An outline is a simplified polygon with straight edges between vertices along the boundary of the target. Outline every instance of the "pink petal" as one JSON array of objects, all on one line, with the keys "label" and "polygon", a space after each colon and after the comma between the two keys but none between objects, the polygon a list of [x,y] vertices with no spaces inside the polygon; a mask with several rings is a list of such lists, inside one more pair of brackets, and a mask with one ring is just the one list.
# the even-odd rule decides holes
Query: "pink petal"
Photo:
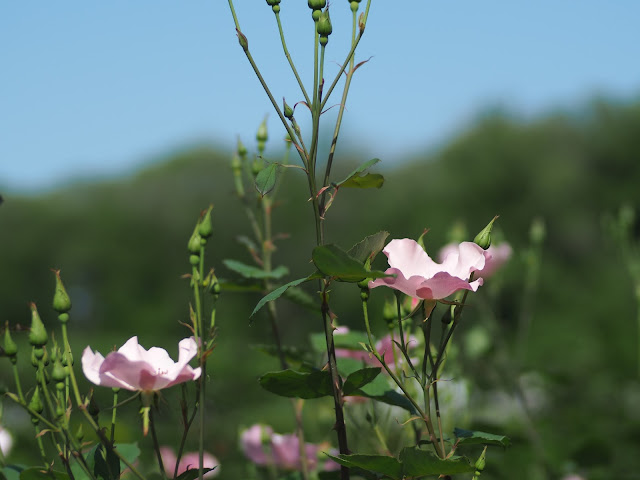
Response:
[{"label": "pink petal", "polygon": [[435,263],[418,243],[411,239],[406,238],[402,239],[394,239],[386,245],[383,251],[388,257],[389,266],[402,272],[404,277],[408,278],[412,276],[426,276],[428,272],[434,268]]},{"label": "pink petal", "polygon": [[269,437],[274,433],[270,427],[257,424],[245,430],[241,434],[240,442],[245,456],[255,464],[263,466],[271,463],[266,456],[263,445],[263,437]]},{"label": "pink petal", "polygon": [[417,290],[417,296],[424,299],[433,300],[443,299],[459,290],[465,289],[475,291],[483,282],[481,278],[470,283],[468,281],[452,276],[448,273],[444,272],[440,272],[430,279],[424,281]]},{"label": "pink petal", "polygon": [[97,385],[100,385],[100,376],[99,371],[102,364],[105,358],[98,352],[94,353],[88,345],[84,350],[82,356],[82,364],[83,372],[86,378],[91,382]]}]

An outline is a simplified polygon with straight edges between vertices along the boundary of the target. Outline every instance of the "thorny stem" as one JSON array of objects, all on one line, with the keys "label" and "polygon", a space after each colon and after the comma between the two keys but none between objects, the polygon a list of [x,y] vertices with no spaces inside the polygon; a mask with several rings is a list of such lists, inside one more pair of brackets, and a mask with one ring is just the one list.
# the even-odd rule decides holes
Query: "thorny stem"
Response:
[{"label": "thorny stem", "polygon": [[392,379],[401,390],[416,410],[425,424],[432,444],[437,453],[440,458],[445,458],[445,452],[437,441],[434,428],[430,417],[419,405],[403,384],[389,367],[383,357],[377,352],[373,343],[373,339],[370,326],[368,314],[368,303],[366,299],[363,299],[362,304],[364,321],[369,341],[369,347],[371,352],[380,363]]}]

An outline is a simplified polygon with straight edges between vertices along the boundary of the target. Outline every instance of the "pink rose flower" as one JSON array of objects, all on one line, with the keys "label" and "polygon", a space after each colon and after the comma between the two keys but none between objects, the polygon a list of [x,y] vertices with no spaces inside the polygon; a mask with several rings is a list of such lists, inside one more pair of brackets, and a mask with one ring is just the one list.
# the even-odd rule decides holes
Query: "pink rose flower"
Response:
[{"label": "pink rose flower", "polygon": [[[503,242],[496,245],[491,245],[488,249],[484,251],[485,260],[485,264],[484,268],[476,272],[475,276],[478,277],[487,278],[497,271],[502,265],[508,261],[512,254],[512,248],[507,242]],[[444,246],[440,251],[438,257],[441,262],[443,262],[449,254],[454,252],[457,248],[456,244],[451,243]]]},{"label": "pink rose flower", "polygon": [[[164,446],[159,448],[166,474],[169,478],[173,478],[173,474],[175,469],[177,458],[172,448]],[[177,475],[179,476],[187,470],[195,469],[199,469],[199,452],[188,452],[183,455],[178,466]],[[220,471],[219,462],[215,456],[207,452],[203,452],[203,468],[209,468],[218,467],[213,470],[205,473],[203,478],[210,478],[218,475]]]},{"label": "pink rose flower", "polygon": [[116,352],[109,353],[105,359],[99,352],[94,353],[89,346],[85,348],[82,357],[82,365],[83,371],[88,380],[97,385],[115,388],[122,388],[133,391],[154,391],[169,387],[186,381],[198,379],[202,370],[198,367],[194,369],[187,364],[197,354],[197,346],[194,338],[185,338],[179,342],[179,362],[174,362],[163,348],[152,347],[148,351],[138,344],[137,335],[130,339]]},{"label": "pink rose flower", "polygon": [[483,282],[481,277],[469,283],[471,273],[481,271],[485,266],[485,259],[484,250],[474,243],[470,242],[463,242],[448,254],[441,264],[433,261],[419,244],[411,239],[394,239],[382,250],[388,258],[389,267],[384,273],[397,275],[394,277],[385,277],[369,282],[369,288],[385,286],[398,290],[412,297],[430,300],[436,300],[443,299],[461,289],[476,291]]}]

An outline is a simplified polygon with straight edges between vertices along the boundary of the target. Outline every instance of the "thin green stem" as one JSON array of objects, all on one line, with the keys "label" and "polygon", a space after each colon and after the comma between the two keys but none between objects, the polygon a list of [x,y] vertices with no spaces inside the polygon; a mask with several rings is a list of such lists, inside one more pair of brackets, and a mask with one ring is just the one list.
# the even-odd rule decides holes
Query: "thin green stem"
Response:
[{"label": "thin green stem", "polygon": [[113,403],[111,423],[110,440],[113,444],[115,435],[116,422],[117,414],[118,399],[118,395],[119,389],[113,388]]},{"label": "thin green stem", "polygon": [[155,417],[153,412],[153,408],[149,408],[149,413],[150,427],[151,431],[153,444],[156,457],[161,475],[163,479],[167,479],[167,477],[163,462],[155,427]]},{"label": "thin green stem", "polygon": [[16,364],[12,362],[12,368],[18,397],[22,403],[26,404],[26,403],[21,386],[20,378],[19,375],[19,371]]},{"label": "thin green stem", "polygon": [[287,48],[279,14],[280,13],[275,13],[281,40],[285,56],[287,59],[301,90],[307,104],[310,105],[310,100],[305,89],[296,69],[290,54]]}]

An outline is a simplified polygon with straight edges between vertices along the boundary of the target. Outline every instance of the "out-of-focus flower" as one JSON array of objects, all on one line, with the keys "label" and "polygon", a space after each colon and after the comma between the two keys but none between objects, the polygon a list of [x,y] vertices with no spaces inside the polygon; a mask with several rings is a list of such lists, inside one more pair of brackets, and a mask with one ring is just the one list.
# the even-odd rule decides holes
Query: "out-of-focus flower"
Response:
[{"label": "out-of-focus flower", "polygon": [[[275,434],[270,426],[257,424],[241,432],[241,446],[246,457],[257,465],[262,466],[272,465],[279,469],[288,471],[301,470],[300,443],[296,434]],[[325,457],[321,452],[329,450],[329,446],[325,444],[317,444],[305,443],[305,449],[308,470],[316,470],[319,466],[319,458]],[[336,470],[334,463],[327,460],[323,464],[323,470]]]},{"label": "out-of-focus flower", "polygon": [[82,363],[83,371],[88,380],[97,385],[116,388],[122,388],[134,391],[154,391],[169,387],[186,381],[198,379],[202,370],[198,367],[194,369],[187,364],[197,354],[197,346],[194,338],[186,338],[180,341],[178,363],[172,360],[166,350],[156,347],[151,347],[148,351],[138,344],[137,335],[130,339],[116,352],[109,353],[105,358],[99,352],[94,353],[89,346],[85,348],[82,357]]},{"label": "out-of-focus flower", "polygon": [[448,254],[441,264],[433,261],[419,244],[414,239],[393,239],[383,250],[388,259],[390,267],[385,273],[396,276],[377,279],[369,283],[369,288],[385,286],[398,290],[412,297],[430,300],[443,299],[461,289],[476,291],[483,282],[481,277],[469,283],[471,273],[481,271],[485,266],[485,258],[484,251],[477,245],[471,242],[463,242]]},{"label": "out-of-focus flower", "polygon": [[585,480],[585,478],[579,475],[575,474],[568,474],[568,475],[563,476],[561,480]]},{"label": "out-of-focus flower", "polygon": [[265,445],[267,447],[274,430],[270,427],[265,425],[256,424],[241,433],[240,440],[242,449],[246,457],[254,463],[261,466],[267,465],[272,463],[272,459],[267,456],[267,452],[265,452]]},{"label": "out-of-focus flower", "polygon": [[[199,469],[199,452],[189,452],[183,454],[179,463],[177,473],[177,477],[188,470],[195,469]],[[175,469],[177,458],[172,448],[165,446],[160,448],[160,452],[167,477],[172,478]],[[204,478],[211,478],[217,476],[220,472],[219,462],[215,456],[207,452],[203,452],[203,468],[216,468],[204,474]]]},{"label": "out-of-focus flower", "polygon": [[8,456],[13,444],[13,439],[11,435],[7,430],[0,426],[0,450],[5,457]]},{"label": "out-of-focus flower", "polygon": [[[507,242],[503,242],[496,245],[491,245],[488,249],[484,251],[485,261],[485,267],[476,272],[475,276],[478,277],[486,278],[492,275],[508,261],[512,254],[512,248]],[[458,247],[458,244],[451,243],[444,246],[440,251],[438,255],[439,261],[443,262],[449,254],[454,253]]]},{"label": "out-of-focus flower", "polygon": [[[404,358],[398,346],[393,343],[390,333],[375,343],[375,350],[382,356],[386,364],[392,368],[394,365],[394,357],[393,348],[396,348],[396,357],[402,364]],[[354,350],[343,348],[335,348],[337,358],[352,358],[360,360],[369,365],[376,366],[380,366],[380,362],[371,354],[364,350]],[[413,335],[405,338],[408,352],[417,344],[417,338]],[[338,327],[334,333],[339,335],[349,331],[347,327]],[[394,334],[393,340],[400,342],[400,337]]]}]

